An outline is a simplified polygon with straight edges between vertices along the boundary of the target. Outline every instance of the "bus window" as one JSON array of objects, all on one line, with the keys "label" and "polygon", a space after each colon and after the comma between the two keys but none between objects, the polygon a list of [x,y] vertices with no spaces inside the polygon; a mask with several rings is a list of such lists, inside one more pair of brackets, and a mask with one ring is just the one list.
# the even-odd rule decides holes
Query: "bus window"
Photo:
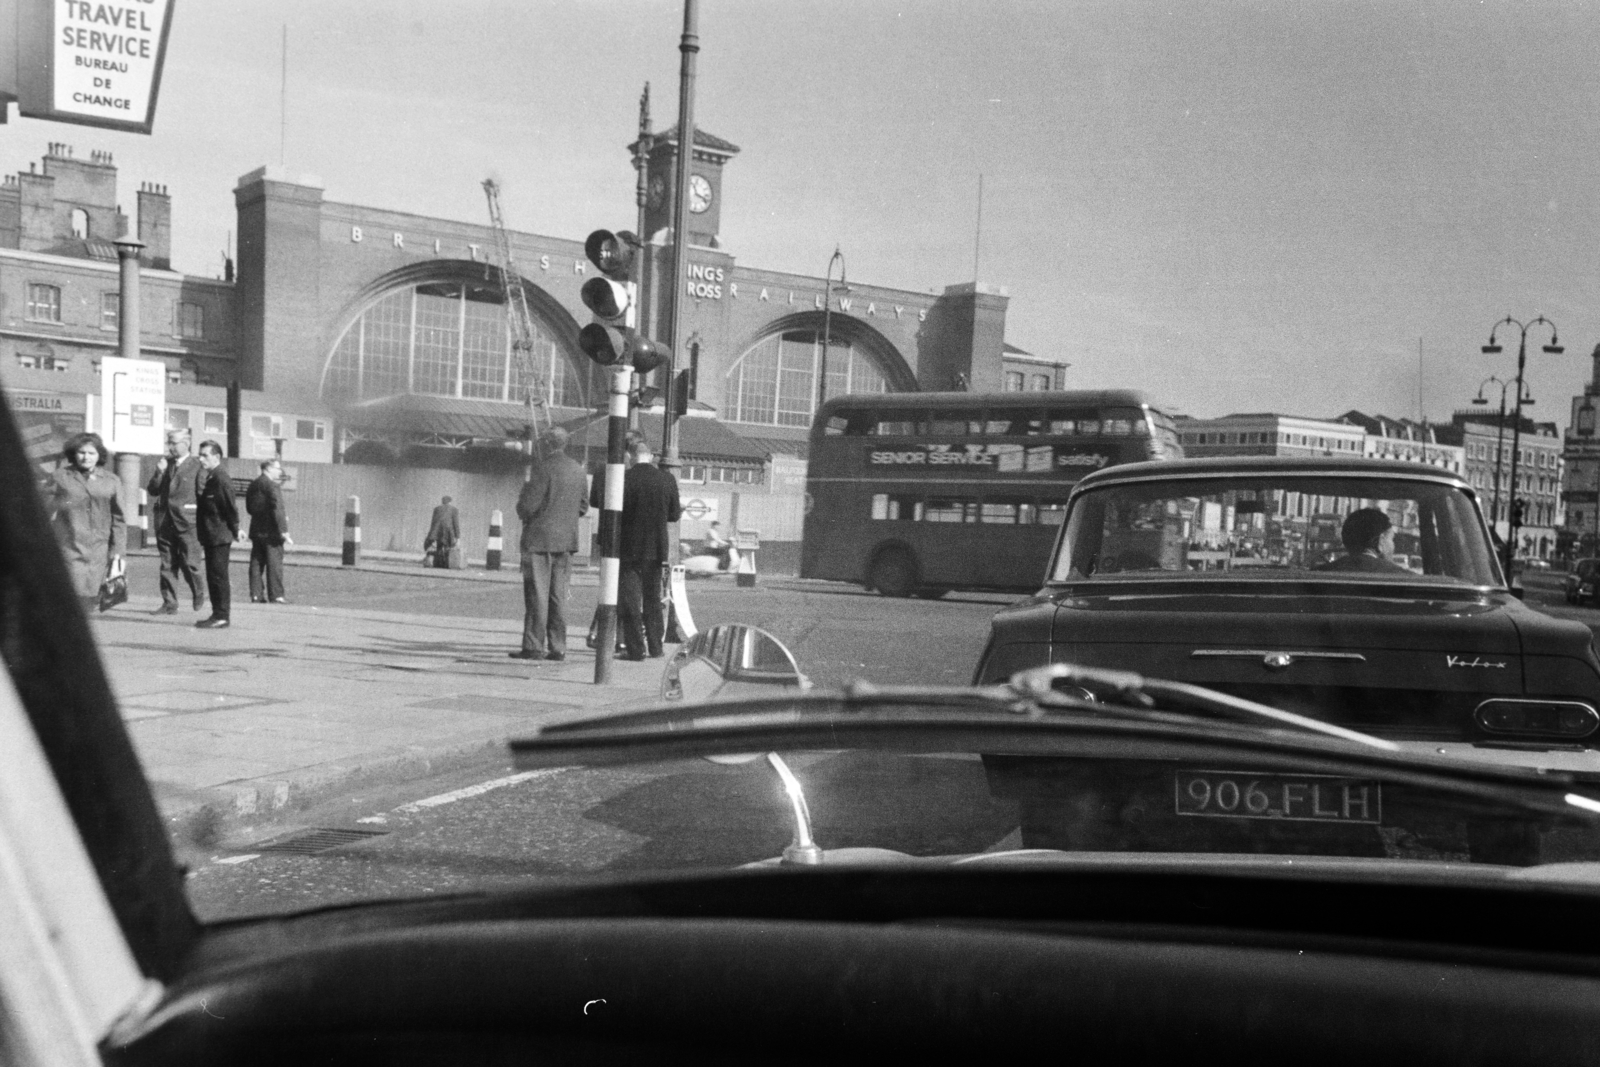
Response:
[{"label": "bus window", "polygon": [[829,417],[825,426],[825,434],[829,436],[839,435],[845,433],[849,422],[846,418],[838,415],[834,415]]},{"label": "bus window", "polygon": [[1034,508],[1031,502],[1014,498],[1000,498],[990,497],[981,506],[979,521],[986,524],[1019,525],[1031,524]]},{"label": "bus window", "polygon": [[[1100,434],[1107,436],[1130,436],[1133,432],[1133,421],[1128,419],[1106,419],[1101,423]],[[1139,423],[1142,425],[1142,418]]]},{"label": "bus window", "polygon": [[1066,511],[1066,503],[1040,503],[1038,510],[1038,521],[1039,525],[1059,526],[1063,523]]},{"label": "bus window", "polygon": [[923,424],[920,419],[902,419],[898,420],[884,420],[877,422],[873,432],[880,436],[920,436],[923,432],[922,428]]},{"label": "bus window", "polygon": [[871,519],[879,521],[920,520],[922,505],[916,496],[904,494],[874,494],[871,500]]},{"label": "bus window", "polygon": [[941,411],[934,413],[928,424],[928,435],[933,436],[956,436],[979,435],[983,433],[983,422],[979,411]]},{"label": "bus window", "polygon": [[923,507],[922,521],[933,522],[956,523],[976,522],[978,508],[976,502],[956,499],[929,499]]}]

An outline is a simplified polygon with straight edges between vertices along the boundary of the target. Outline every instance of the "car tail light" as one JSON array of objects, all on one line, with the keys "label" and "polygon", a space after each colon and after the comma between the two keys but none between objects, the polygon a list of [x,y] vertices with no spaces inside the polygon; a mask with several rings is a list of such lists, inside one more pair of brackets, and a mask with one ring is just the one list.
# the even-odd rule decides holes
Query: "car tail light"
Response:
[{"label": "car tail light", "polygon": [[1600,712],[1587,703],[1572,701],[1550,701],[1500,698],[1485,701],[1476,708],[1474,716],[1479,726],[1491,734],[1535,737],[1582,738],[1594,733],[1600,726]]}]

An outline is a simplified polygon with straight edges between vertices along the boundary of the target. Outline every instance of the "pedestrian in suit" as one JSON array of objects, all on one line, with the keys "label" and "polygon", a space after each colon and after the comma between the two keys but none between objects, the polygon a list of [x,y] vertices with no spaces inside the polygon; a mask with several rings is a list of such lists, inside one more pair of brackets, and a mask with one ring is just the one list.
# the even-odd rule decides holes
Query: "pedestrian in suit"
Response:
[{"label": "pedestrian in suit", "polygon": [[544,461],[534,467],[519,496],[515,512],[523,525],[520,546],[525,612],[521,650],[507,654],[518,659],[561,661],[565,658],[566,634],[564,607],[568,592],[572,554],[577,551],[579,518],[588,511],[586,474],[582,466],[565,454],[569,434],[557,427],[544,437]]},{"label": "pedestrian in suit", "polygon": [[430,526],[424,545],[425,552],[432,550],[434,568],[448,569],[450,550],[460,541],[460,526],[458,510],[454,507],[450,496],[443,496],[440,505],[433,510]]},{"label": "pedestrian in suit", "polygon": [[123,555],[124,519],[118,498],[120,484],[117,478],[102,466],[107,456],[102,440],[95,433],[79,433],[66,441],[61,455],[66,462],[53,473],[47,485],[47,499],[52,523],[59,538],[77,595],[89,611],[98,606],[99,592],[113,562]]},{"label": "pedestrian in suit", "polygon": [[251,550],[248,574],[251,602],[285,603],[283,572],[283,546],[293,543],[289,534],[282,490],[283,470],[280,460],[273,458],[260,462],[260,476],[249,485],[246,494],[246,510],[249,516],[249,534]]},{"label": "pedestrian in suit", "polygon": [[204,472],[199,482],[197,518],[198,538],[204,549],[207,583],[212,605],[212,614],[195,625],[200,628],[224,628],[230,625],[231,596],[229,566],[232,543],[241,536],[233,489],[225,466],[221,447],[214,441],[207,440],[200,445],[199,456]]},{"label": "pedestrian in suit", "polygon": [[163,604],[155,614],[175,614],[178,606],[177,576],[181,575],[191,592],[194,611],[205,605],[205,593],[199,573],[201,554],[195,530],[198,501],[198,482],[204,470],[198,458],[190,454],[191,433],[184,429],[167,432],[166,455],[158,461],[156,473],[148,483],[147,490],[153,508],[157,545],[160,557],[160,588]]},{"label": "pedestrian in suit", "polygon": [[623,505],[620,517],[621,534],[618,617],[629,661],[663,656],[664,618],[662,608],[662,567],[670,557],[668,524],[680,520],[681,510],[677,480],[655,466],[649,444],[641,442],[634,449],[635,462],[624,477]]}]

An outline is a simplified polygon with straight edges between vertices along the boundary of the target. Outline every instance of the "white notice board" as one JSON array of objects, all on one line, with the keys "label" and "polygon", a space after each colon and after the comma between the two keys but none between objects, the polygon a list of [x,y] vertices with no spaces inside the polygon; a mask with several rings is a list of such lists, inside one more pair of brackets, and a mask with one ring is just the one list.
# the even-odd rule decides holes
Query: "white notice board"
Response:
[{"label": "white notice board", "polygon": [[100,431],[109,451],[152,455],[164,452],[166,366],[162,361],[103,357],[101,361]]}]

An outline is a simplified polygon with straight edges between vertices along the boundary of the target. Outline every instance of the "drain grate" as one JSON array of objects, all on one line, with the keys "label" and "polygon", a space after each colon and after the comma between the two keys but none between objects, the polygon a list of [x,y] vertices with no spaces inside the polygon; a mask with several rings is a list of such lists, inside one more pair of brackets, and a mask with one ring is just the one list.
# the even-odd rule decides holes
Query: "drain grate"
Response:
[{"label": "drain grate", "polygon": [[266,853],[282,853],[306,855],[319,853],[387,834],[387,830],[357,829],[312,828],[255,847],[255,851]]}]

